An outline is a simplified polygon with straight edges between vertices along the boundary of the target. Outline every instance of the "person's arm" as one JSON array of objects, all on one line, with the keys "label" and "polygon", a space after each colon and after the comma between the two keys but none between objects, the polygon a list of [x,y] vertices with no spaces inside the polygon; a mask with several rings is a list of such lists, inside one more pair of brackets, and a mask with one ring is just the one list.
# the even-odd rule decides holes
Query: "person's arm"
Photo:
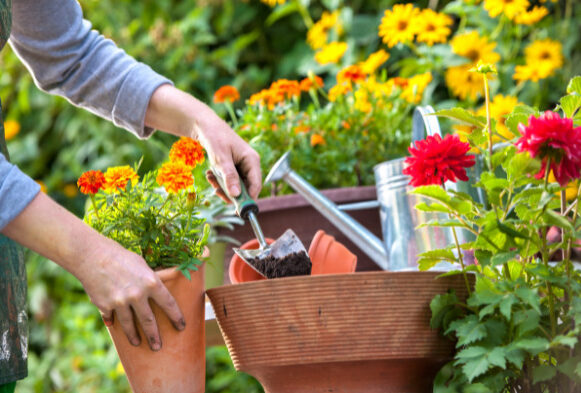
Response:
[{"label": "person's arm", "polygon": [[[19,0],[13,2],[13,25],[10,43],[15,52],[22,60],[33,75],[37,85],[45,91],[63,96],[73,103],[112,121],[117,125],[125,128],[142,138],[148,137],[156,128],[176,135],[198,138],[208,153],[211,163],[219,168],[225,176],[230,194],[238,195],[238,178],[234,168],[237,164],[248,183],[250,196],[257,197],[262,185],[258,155],[223,121],[207,106],[188,94],[173,87],[168,79],[161,76],[142,63],[138,62],[93,29],[88,21],[84,20],[81,8],[76,0]],[[211,179],[214,188],[217,183]]]},{"label": "person's arm", "polygon": [[178,330],[183,330],[185,326],[183,316],[175,301],[166,288],[141,257],[125,249],[117,243],[105,237],[86,225],[82,221],[55,202],[42,192],[38,192],[31,202],[13,219],[0,230],[4,234],[26,247],[56,262],[79,279],[92,301],[99,309],[105,322],[112,322],[114,314],[132,345],[139,345],[141,340],[133,320],[133,311],[144,331],[151,350],[159,350],[162,345],[156,322],[148,301],[153,300],[161,307]]}]

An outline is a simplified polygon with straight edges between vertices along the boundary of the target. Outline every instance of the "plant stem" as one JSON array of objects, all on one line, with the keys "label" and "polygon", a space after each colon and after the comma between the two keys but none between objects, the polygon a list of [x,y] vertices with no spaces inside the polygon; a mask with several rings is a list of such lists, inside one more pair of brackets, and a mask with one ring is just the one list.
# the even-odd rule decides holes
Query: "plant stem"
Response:
[{"label": "plant stem", "polygon": [[297,5],[298,10],[304,22],[307,29],[311,29],[314,24],[314,22],[311,17],[309,12],[306,8],[302,3],[301,0],[296,0],[295,2]]},{"label": "plant stem", "polygon": [[235,114],[232,103],[230,101],[226,100],[225,99],[224,103],[229,114],[232,120],[232,121],[234,128],[237,128],[238,126],[238,120]]},{"label": "plant stem", "polygon": [[94,194],[90,194],[90,198],[95,214],[95,215],[100,222],[100,217],[98,211],[95,199]]},{"label": "plant stem", "polygon": [[493,170],[492,163],[492,131],[491,126],[490,107],[490,103],[489,88],[488,79],[486,74],[483,75],[484,82],[485,96],[486,116],[487,120],[488,140],[488,162],[489,170],[491,171]]},{"label": "plant stem", "polygon": [[[546,281],[547,294],[549,302],[549,311],[551,327],[551,331],[552,337],[556,337],[556,325],[555,308],[555,304],[554,295],[552,291],[552,287],[550,282]],[[542,233],[541,239],[542,243],[542,257],[543,263],[547,269],[549,268],[548,261],[547,247],[546,240],[547,231],[546,227],[541,229]]]}]

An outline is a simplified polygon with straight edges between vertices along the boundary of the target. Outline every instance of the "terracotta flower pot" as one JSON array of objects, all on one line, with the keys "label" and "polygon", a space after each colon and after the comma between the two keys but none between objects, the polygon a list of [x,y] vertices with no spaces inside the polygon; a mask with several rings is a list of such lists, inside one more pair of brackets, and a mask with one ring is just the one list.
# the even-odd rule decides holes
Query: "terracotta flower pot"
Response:
[{"label": "terracotta flower pot", "polygon": [[[254,270],[235,253],[234,253],[231,258],[229,266],[229,274],[230,282],[235,284],[238,283],[262,280],[267,279]],[[259,243],[257,239],[251,239],[240,246],[240,248],[250,250],[259,248]],[[266,244],[272,244],[275,240],[270,238],[265,238]]]},{"label": "terracotta flower pot", "polygon": [[318,230],[311,242],[308,252],[312,262],[312,275],[342,273],[354,273],[357,265],[357,256],[349,251],[343,244],[335,240],[334,236],[327,235],[325,231]]},{"label": "terracotta flower pot", "polygon": [[112,327],[108,328],[132,389],[136,393],[203,393],[205,389],[205,319],[204,272],[202,267],[199,271],[192,273],[190,282],[182,273],[175,269],[167,269],[156,272],[177,302],[185,318],[186,328],[183,332],[177,331],[165,314],[157,305],[152,302],[152,307],[160,333],[162,342],[162,349],[157,352],[151,351],[140,327],[139,331],[142,341],[140,346],[136,347],[130,344],[119,323],[115,321]]},{"label": "terracotta flower pot", "polygon": [[376,393],[400,393],[431,392],[432,381],[439,368],[453,356],[454,345],[429,327],[430,313],[429,303],[435,295],[454,288],[460,299],[465,299],[467,292],[462,276],[453,276],[436,279],[438,272],[384,272],[359,273],[293,277],[222,286],[206,291],[215,311],[218,322],[236,369],[251,374],[259,380],[267,393],[351,393],[355,392]]}]

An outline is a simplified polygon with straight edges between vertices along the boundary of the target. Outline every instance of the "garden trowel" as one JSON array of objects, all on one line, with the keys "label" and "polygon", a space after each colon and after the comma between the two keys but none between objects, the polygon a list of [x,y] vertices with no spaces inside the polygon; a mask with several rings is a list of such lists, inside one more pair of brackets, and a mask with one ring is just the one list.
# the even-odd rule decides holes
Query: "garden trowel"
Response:
[{"label": "garden trowel", "polygon": [[271,244],[267,244],[260,226],[256,217],[259,211],[258,205],[249,195],[242,179],[239,178],[241,189],[240,195],[234,199],[224,190],[227,190],[222,174],[215,168],[211,169],[221,187],[235,205],[237,214],[244,220],[249,222],[261,248],[252,250],[233,248],[235,253],[258,273],[267,278],[275,278],[299,275],[310,275],[312,265],[304,246],[292,229],[287,229],[283,234]]}]

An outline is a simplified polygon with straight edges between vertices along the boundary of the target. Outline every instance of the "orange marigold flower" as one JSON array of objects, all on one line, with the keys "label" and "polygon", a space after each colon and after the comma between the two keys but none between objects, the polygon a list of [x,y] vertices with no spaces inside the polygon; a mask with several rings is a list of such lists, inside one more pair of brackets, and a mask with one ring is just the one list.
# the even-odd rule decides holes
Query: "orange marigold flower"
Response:
[{"label": "orange marigold flower", "polygon": [[324,145],[325,143],[325,139],[319,134],[312,134],[310,140],[310,142],[311,146]]},{"label": "orange marigold flower", "polygon": [[311,78],[307,78],[303,79],[300,83],[300,90],[304,91],[308,91],[312,89],[322,88],[324,85],[324,83],[321,77],[315,75]]},{"label": "orange marigold flower", "polygon": [[165,188],[168,193],[178,193],[180,190],[188,188],[194,184],[194,179],[192,173],[192,167],[189,166],[182,162],[170,161],[165,163],[159,168],[156,179],[157,183]]},{"label": "orange marigold flower", "polygon": [[294,128],[294,130],[295,134],[305,133],[309,131],[310,131],[310,127],[306,125],[302,124],[298,125]]},{"label": "orange marigold flower", "polygon": [[366,74],[360,66],[356,65],[352,65],[347,67],[342,70],[337,74],[337,80],[339,85],[345,82],[349,83],[353,82],[354,83],[358,83],[364,81],[366,78]]},{"label": "orange marigold flower", "polygon": [[341,124],[343,128],[347,130],[351,129],[351,126],[348,121],[344,120]]},{"label": "orange marigold flower", "polygon": [[285,97],[289,99],[293,97],[299,97],[301,91],[299,82],[295,80],[280,79],[280,80],[273,82],[270,89],[281,94]]},{"label": "orange marigold flower", "polygon": [[226,101],[232,102],[236,101],[241,97],[236,87],[230,85],[226,85],[219,88],[215,93],[213,98],[215,103],[223,103]]},{"label": "orange marigold flower", "polygon": [[98,170],[91,170],[86,172],[81,175],[77,182],[78,186],[82,194],[95,194],[104,186],[105,180],[104,174]]},{"label": "orange marigold flower", "polygon": [[19,122],[14,120],[6,120],[4,123],[5,138],[7,141],[15,137],[20,131],[21,127]]},{"label": "orange marigold flower", "polygon": [[108,193],[114,193],[120,190],[125,190],[128,182],[130,181],[134,184],[138,182],[139,177],[135,171],[129,166],[120,166],[108,168],[104,175],[105,181],[103,185],[104,191]]},{"label": "orange marigold flower", "polygon": [[172,145],[169,155],[170,161],[181,162],[190,167],[193,167],[204,162],[204,153],[203,148],[198,141],[188,137],[182,137]]},{"label": "orange marigold flower", "polygon": [[332,87],[329,91],[328,95],[329,99],[331,102],[335,102],[340,96],[343,96],[352,90],[352,87],[348,84],[336,84],[338,85]]}]

